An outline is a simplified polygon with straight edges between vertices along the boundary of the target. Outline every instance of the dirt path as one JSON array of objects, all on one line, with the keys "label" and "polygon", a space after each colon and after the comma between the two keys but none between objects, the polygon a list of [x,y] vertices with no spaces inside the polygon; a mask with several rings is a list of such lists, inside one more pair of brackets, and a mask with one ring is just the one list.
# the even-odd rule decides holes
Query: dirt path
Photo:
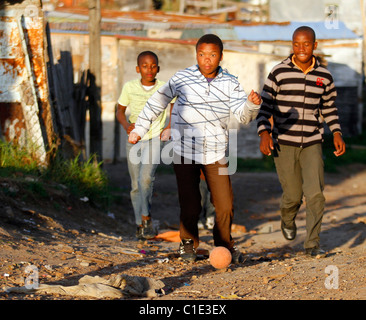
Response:
[{"label": "dirt path", "polygon": [[[251,300],[304,300],[366,300],[366,257],[365,246],[366,224],[366,166],[358,166],[344,169],[341,174],[327,174],[325,193],[327,201],[321,236],[321,245],[329,254],[324,259],[312,259],[303,255],[303,243],[305,235],[305,213],[304,204],[297,218],[298,232],[297,238],[291,242],[284,239],[280,231],[279,216],[279,201],[281,190],[275,173],[236,173],[232,178],[235,201],[235,214],[233,236],[237,245],[245,255],[245,263],[222,270],[215,270],[205,257],[194,263],[185,264],[177,258],[178,243],[158,241],[139,243],[134,238],[133,214],[129,201],[129,178],[126,172],[126,164],[105,165],[113,183],[119,190],[121,197],[119,205],[110,209],[110,213],[102,213],[85,202],[62,193],[51,184],[48,191],[53,201],[22,201],[22,192],[14,181],[1,180],[0,229],[0,300],[47,300],[96,299],[90,297],[74,295],[34,293],[9,293],[6,288],[24,286],[26,266],[36,266],[40,284],[71,286],[78,284],[78,280],[85,275],[107,279],[118,274],[151,278],[163,282],[163,287],[154,297],[124,296],[131,300]],[[153,217],[160,226],[160,232],[169,230],[178,224],[179,207],[174,174],[159,173],[156,178],[153,202]],[[212,232],[203,229],[200,234],[200,249],[213,250]]]}]

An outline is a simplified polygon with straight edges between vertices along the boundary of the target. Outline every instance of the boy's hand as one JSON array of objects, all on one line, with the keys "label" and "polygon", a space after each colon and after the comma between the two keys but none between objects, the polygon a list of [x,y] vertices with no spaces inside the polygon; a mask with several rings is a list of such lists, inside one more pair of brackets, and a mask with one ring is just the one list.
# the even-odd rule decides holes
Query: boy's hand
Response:
[{"label": "boy's hand", "polygon": [[338,157],[344,154],[346,150],[346,146],[344,141],[342,138],[341,134],[339,132],[335,132],[334,135],[333,140],[336,151],[334,151],[334,155]]},{"label": "boy's hand", "polygon": [[255,92],[252,90],[248,97],[248,100],[257,105],[260,105],[261,103],[261,96],[256,92]]},{"label": "boy's hand", "polygon": [[137,133],[133,132],[131,132],[128,137],[128,142],[132,144],[136,144],[141,138]]},{"label": "boy's hand", "polygon": [[126,131],[127,133],[127,135],[129,135],[131,131],[135,128],[135,123],[131,123],[128,127]]},{"label": "boy's hand", "polygon": [[163,141],[169,141],[171,136],[171,129],[169,128],[165,128],[162,132],[160,136],[160,140]]},{"label": "boy's hand", "polygon": [[260,136],[260,150],[264,155],[269,156],[270,156],[272,152],[270,151],[274,149],[273,140],[271,136],[268,131],[264,131]]}]

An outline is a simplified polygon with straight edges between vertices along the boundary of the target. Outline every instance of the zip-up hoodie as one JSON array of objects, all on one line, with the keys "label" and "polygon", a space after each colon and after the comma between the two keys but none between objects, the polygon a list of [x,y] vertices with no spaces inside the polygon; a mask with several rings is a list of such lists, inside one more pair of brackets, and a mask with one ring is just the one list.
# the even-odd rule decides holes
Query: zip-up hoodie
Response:
[{"label": "zip-up hoodie", "polygon": [[226,70],[220,67],[217,76],[210,82],[200,73],[197,64],[178,72],[148,100],[136,122],[134,131],[141,137],[147,132],[151,124],[168,105],[175,96],[176,98],[171,117],[172,137],[174,144],[173,150],[176,154],[203,164],[210,164],[224,158],[228,140],[228,126],[231,112],[239,122],[246,124],[255,119],[258,113],[260,105],[256,105],[247,100],[247,96],[237,79]]},{"label": "zip-up hoodie", "polygon": [[[257,118],[257,131],[259,135],[266,130],[271,133],[274,140],[281,144],[299,147],[306,147],[323,141],[323,137],[324,131],[323,123],[324,119],[332,133],[341,132],[337,108],[335,102],[337,94],[332,76],[326,68],[320,65],[319,61],[316,59],[314,67],[306,74],[292,62],[292,54],[289,57],[273,68],[266,81],[261,95],[263,100],[261,108]],[[269,120],[273,115],[273,129]]]}]

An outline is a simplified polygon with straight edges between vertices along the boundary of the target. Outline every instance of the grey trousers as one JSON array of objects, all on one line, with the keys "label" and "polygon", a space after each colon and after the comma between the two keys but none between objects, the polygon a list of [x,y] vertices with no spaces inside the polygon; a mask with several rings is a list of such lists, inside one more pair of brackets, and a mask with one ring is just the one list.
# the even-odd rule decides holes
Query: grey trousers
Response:
[{"label": "grey trousers", "polygon": [[281,213],[281,222],[283,226],[290,229],[295,227],[295,219],[302,203],[303,196],[305,198],[306,206],[306,236],[304,244],[305,248],[319,247],[321,224],[324,212],[325,200],[323,193],[324,187],[324,164],[322,156],[322,144],[318,144],[304,148],[295,147],[283,145],[279,145],[278,152],[273,155],[278,176],[283,192],[280,205]]}]

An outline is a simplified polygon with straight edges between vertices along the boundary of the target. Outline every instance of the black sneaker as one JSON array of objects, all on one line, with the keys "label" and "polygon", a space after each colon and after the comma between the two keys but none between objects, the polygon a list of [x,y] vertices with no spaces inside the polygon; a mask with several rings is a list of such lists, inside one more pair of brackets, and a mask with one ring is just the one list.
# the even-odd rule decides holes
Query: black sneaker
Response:
[{"label": "black sneaker", "polygon": [[136,233],[136,238],[139,240],[144,240],[143,228],[141,224],[140,226],[137,226]]},{"label": "black sneaker", "polygon": [[235,264],[239,264],[244,262],[244,257],[243,255],[236,246],[235,246],[231,248],[230,251],[232,255],[232,263]]},{"label": "black sneaker", "polygon": [[152,224],[152,220],[150,218],[148,219],[143,219],[142,221],[143,237],[148,240],[154,238],[157,234],[154,229]]},{"label": "black sneaker", "polygon": [[286,228],[283,222],[281,222],[281,229],[282,233],[285,238],[285,239],[290,241],[295,239],[296,238],[297,228],[295,224],[294,225],[292,228]]},{"label": "black sneaker", "polygon": [[327,253],[325,251],[318,247],[313,247],[315,248],[307,248],[305,249],[305,253],[308,257],[309,256],[317,258],[322,258],[326,257]]},{"label": "black sneaker", "polygon": [[194,247],[194,243],[192,239],[184,239],[180,242],[179,249],[180,256],[183,260],[190,261],[195,261],[197,257],[196,251]]}]

